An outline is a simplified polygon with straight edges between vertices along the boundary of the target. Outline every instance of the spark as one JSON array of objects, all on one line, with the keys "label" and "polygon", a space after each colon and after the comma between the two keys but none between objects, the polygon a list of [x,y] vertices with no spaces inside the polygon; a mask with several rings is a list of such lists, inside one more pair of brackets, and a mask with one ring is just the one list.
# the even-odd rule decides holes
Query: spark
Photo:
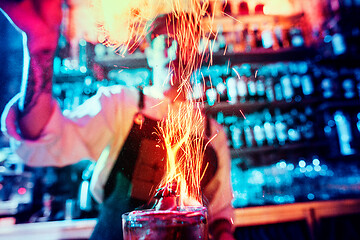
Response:
[{"label": "spark", "polygon": [[230,15],[224,12],[223,13],[223,14],[232,19],[238,22],[239,23],[243,23],[241,21]]},{"label": "spark", "polygon": [[159,136],[163,138],[167,156],[166,166],[164,178],[160,184],[160,189],[169,185],[167,184],[175,183],[176,187],[176,192],[180,197],[180,204],[185,206],[189,199],[194,200],[202,204],[202,201],[199,187],[201,179],[204,173],[201,171],[204,153],[204,140],[203,136],[204,132],[204,117],[201,112],[200,108],[197,107],[194,102],[189,101],[189,102],[180,103],[175,109],[169,108],[168,115],[165,121],[159,122]]},{"label": "spark", "polygon": [[239,111],[243,117],[245,120],[246,118],[246,117],[241,109]]},{"label": "spark", "polygon": [[235,73],[236,74],[238,79],[240,79],[240,76],[237,70],[233,67],[232,69]]},{"label": "spark", "polygon": [[[96,16],[99,33],[98,39],[102,39],[105,46],[113,47],[116,53],[123,56],[127,53],[132,53],[147,37],[157,16],[167,13],[171,13],[166,16],[167,30],[176,41],[178,45],[177,60],[169,63],[169,69],[177,71],[171,71],[170,83],[178,88],[176,99],[183,94],[188,97],[192,91],[190,79],[193,72],[199,69],[208,51],[210,57],[209,66],[213,63],[212,54],[215,41],[210,41],[210,37],[217,37],[218,32],[213,29],[214,14],[210,14],[206,12],[210,0],[103,0],[91,0]],[[208,143],[204,146],[204,117],[198,104],[193,100],[189,99],[174,108],[177,102],[172,104],[165,119],[159,123],[159,136],[163,138],[164,146],[167,153],[166,172],[159,186],[160,188],[176,182],[177,193],[181,199],[181,204],[186,204],[190,199],[202,204],[200,189],[200,182],[204,172],[201,172],[205,148]],[[200,39],[204,39],[205,47],[200,53],[199,48]],[[156,107],[164,102],[160,103],[151,107]],[[212,2],[216,4],[217,0]]]}]

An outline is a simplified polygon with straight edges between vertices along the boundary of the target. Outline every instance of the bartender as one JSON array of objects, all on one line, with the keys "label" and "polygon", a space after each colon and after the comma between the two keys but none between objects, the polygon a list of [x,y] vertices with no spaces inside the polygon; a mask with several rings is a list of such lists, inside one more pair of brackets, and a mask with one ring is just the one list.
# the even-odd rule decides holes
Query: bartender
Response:
[{"label": "bartender", "polygon": [[[0,2],[0,6],[22,33],[24,38],[24,59],[21,91],[7,104],[2,117],[2,131],[9,137],[11,146],[16,153],[30,166],[63,166],[75,163],[83,159],[93,159],[97,161],[91,185],[93,197],[102,203],[99,218],[91,239],[122,239],[121,214],[148,203],[151,189],[157,188],[164,166],[160,164],[165,157],[164,153],[156,147],[159,140],[153,132],[156,131],[157,122],[165,117],[169,108],[177,109],[179,102],[187,100],[184,94],[177,95],[177,88],[180,84],[177,57],[169,59],[171,48],[176,54],[179,47],[176,38],[166,42],[166,36],[174,37],[175,35],[166,31],[174,28],[168,26],[173,18],[166,15],[155,20],[150,37],[153,41],[164,41],[164,59],[171,61],[172,83],[163,89],[163,98],[158,99],[151,96],[152,90],[148,88],[148,95],[139,90],[120,86],[103,87],[98,90],[97,94],[65,116],[52,96],[53,59],[56,51],[61,19],[61,0],[32,0],[14,1],[6,0]],[[210,118],[205,125],[208,138],[217,135],[206,149],[204,162],[209,166],[201,183],[209,214],[209,231],[212,239],[233,239],[233,210],[231,205],[232,193],[230,182],[230,155],[225,134],[221,127]],[[156,51],[157,44],[150,44],[150,51]]]}]

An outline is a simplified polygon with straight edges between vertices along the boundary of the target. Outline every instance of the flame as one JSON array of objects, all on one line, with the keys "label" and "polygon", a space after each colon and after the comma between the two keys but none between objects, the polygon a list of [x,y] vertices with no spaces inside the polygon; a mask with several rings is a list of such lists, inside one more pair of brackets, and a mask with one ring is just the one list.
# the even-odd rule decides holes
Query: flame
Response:
[{"label": "flame", "polygon": [[202,201],[200,189],[200,183],[202,175],[202,168],[204,152],[204,117],[198,105],[192,101],[180,103],[175,109],[169,108],[167,119],[159,123],[159,133],[163,138],[165,147],[167,154],[167,158],[164,178],[162,180],[160,184],[160,188],[166,187],[170,184],[175,183],[176,187],[176,193],[180,198],[180,206],[202,204]]},{"label": "flame", "polygon": [[[171,75],[171,85],[177,86],[177,92],[174,101],[181,96],[191,96],[192,88],[190,81],[192,75],[201,65],[208,48],[211,56],[211,44],[209,38],[215,35],[212,22],[214,16],[206,11],[209,6],[209,0],[92,0],[92,6],[95,11],[95,16],[98,26],[101,42],[114,48],[117,53],[123,55],[128,51],[132,51],[144,40],[155,25],[156,17],[165,13],[172,13],[166,15],[167,30],[177,42],[178,46],[177,59],[169,64]],[[169,109],[167,118],[159,123],[159,135],[164,139],[164,146],[167,153],[166,172],[158,188],[163,188],[172,183],[176,183],[176,193],[180,199],[180,206],[202,205],[202,201],[200,189],[200,182],[203,174],[202,170],[204,151],[204,117],[201,111],[201,104],[191,100],[186,100],[179,104],[175,102]],[[204,40],[205,47],[203,51],[199,52],[199,46],[200,38]],[[210,21],[201,22],[206,17]]]},{"label": "flame", "polygon": [[170,13],[176,13],[180,15],[183,13],[193,13],[196,19],[195,24],[201,19],[198,17],[207,15],[206,9],[209,5],[209,0],[126,0],[90,0],[90,5],[94,15],[98,27],[99,41],[104,43],[105,45],[114,47],[117,53],[124,55],[129,49],[133,50],[143,41],[147,34],[149,29],[149,23],[161,14]]}]

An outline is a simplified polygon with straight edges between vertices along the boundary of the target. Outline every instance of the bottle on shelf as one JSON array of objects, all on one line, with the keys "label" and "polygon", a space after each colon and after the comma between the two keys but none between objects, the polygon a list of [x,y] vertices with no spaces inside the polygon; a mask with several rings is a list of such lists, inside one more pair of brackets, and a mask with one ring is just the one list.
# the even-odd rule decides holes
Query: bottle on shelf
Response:
[{"label": "bottle on shelf", "polygon": [[248,100],[248,96],[247,81],[247,77],[241,73],[240,73],[238,78],[237,81],[237,85],[236,90],[237,88],[238,97],[240,102],[244,102]]},{"label": "bottle on shelf", "polygon": [[235,149],[239,149],[244,147],[245,146],[244,137],[243,138],[244,133],[243,129],[241,125],[240,121],[239,121],[234,124],[233,124],[229,127],[231,134],[231,146]]},{"label": "bottle on shelf", "polygon": [[265,82],[265,91],[266,101],[270,102],[274,102],[275,101],[275,97],[274,82],[274,78],[269,74],[270,75],[266,75]]},{"label": "bottle on shelf", "polygon": [[340,153],[343,155],[351,155],[355,153],[355,149],[352,148],[352,144],[353,138],[351,130],[350,122],[347,115],[342,111],[341,110],[337,110],[334,114],[334,119],[336,126],[338,138],[340,149]]},{"label": "bottle on shelf", "polygon": [[287,133],[288,135],[289,141],[292,143],[300,142],[301,140],[300,126],[296,124],[295,118],[297,113],[297,111],[296,109],[292,109],[289,113],[285,114],[284,113],[284,118],[288,127]]},{"label": "bottle on shelf", "polygon": [[226,79],[227,94],[229,103],[231,104],[235,104],[237,101],[238,94],[237,89],[237,84],[238,82],[236,78],[232,76],[231,76]]},{"label": "bottle on shelf", "polygon": [[336,78],[337,80],[337,75],[334,71],[332,74],[328,74],[324,76],[325,77],[321,80],[322,96],[322,97],[326,99],[330,99],[337,98],[338,94],[338,89]]},{"label": "bottle on shelf", "polygon": [[296,102],[300,102],[302,100],[302,96],[301,81],[301,76],[300,76],[298,68],[297,63],[293,62],[291,63],[289,63],[289,67],[292,66],[292,68],[290,74],[291,83],[294,93],[294,99]]},{"label": "bottle on shelf", "polygon": [[302,94],[305,97],[309,97],[313,95],[314,95],[315,89],[313,81],[312,75],[308,66],[308,63],[304,61],[305,62],[301,62],[298,64],[298,68],[300,73],[300,77]]},{"label": "bottle on shelf", "polygon": [[276,101],[280,101],[284,100],[282,85],[280,81],[280,74],[277,72],[273,72],[274,82],[274,89],[275,99]]},{"label": "bottle on shelf", "polygon": [[287,101],[291,101],[293,99],[294,95],[294,90],[291,81],[290,75],[289,75],[286,73],[280,77],[280,82],[282,90],[282,94],[283,94],[285,100]]},{"label": "bottle on shelf", "polygon": [[276,131],[274,122],[271,114],[269,110],[270,109],[265,109],[264,112],[263,111],[265,121],[264,122],[264,128],[265,136],[267,144],[272,146],[277,144]]},{"label": "bottle on shelf", "polygon": [[254,75],[249,71],[246,73],[247,85],[248,97],[248,101],[256,101],[257,99],[256,83]]},{"label": "bottle on shelf", "polygon": [[244,132],[246,147],[249,148],[255,147],[256,145],[255,137],[254,136],[253,123],[251,115],[250,115],[245,119],[244,120]]},{"label": "bottle on shelf", "polygon": [[339,79],[341,82],[342,97],[345,99],[354,99],[356,96],[356,91],[355,80],[351,70],[346,68],[344,68],[340,70],[340,74]]},{"label": "bottle on shelf", "polygon": [[253,114],[254,120],[254,124],[253,128],[254,138],[255,141],[257,146],[260,147],[266,145],[266,139],[264,126],[263,122],[259,113],[255,113]]},{"label": "bottle on shelf", "polygon": [[287,126],[285,122],[284,123],[284,118],[279,108],[275,108],[275,128],[277,140],[279,144],[280,145],[284,145],[288,140],[287,130]]},{"label": "bottle on shelf", "polygon": [[265,27],[262,32],[261,35],[262,43],[262,47],[266,49],[270,49],[274,47],[274,42],[273,33],[271,27],[267,25],[265,25]]},{"label": "bottle on shelf", "polygon": [[259,73],[260,70],[258,70],[258,73],[256,76],[256,80],[255,84],[256,89],[257,101],[265,101],[265,78],[263,74],[261,72]]}]

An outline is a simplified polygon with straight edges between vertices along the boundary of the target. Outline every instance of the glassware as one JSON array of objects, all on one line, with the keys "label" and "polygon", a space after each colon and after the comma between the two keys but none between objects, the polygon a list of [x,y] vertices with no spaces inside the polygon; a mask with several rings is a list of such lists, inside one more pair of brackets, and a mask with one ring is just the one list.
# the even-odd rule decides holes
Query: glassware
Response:
[{"label": "glassware", "polygon": [[129,212],[122,215],[122,223],[124,240],[138,240],[142,239],[153,240],[181,240],[200,239],[208,240],[207,211],[206,207],[181,207],[177,211],[163,210],[156,210],[152,209],[135,211]]}]

